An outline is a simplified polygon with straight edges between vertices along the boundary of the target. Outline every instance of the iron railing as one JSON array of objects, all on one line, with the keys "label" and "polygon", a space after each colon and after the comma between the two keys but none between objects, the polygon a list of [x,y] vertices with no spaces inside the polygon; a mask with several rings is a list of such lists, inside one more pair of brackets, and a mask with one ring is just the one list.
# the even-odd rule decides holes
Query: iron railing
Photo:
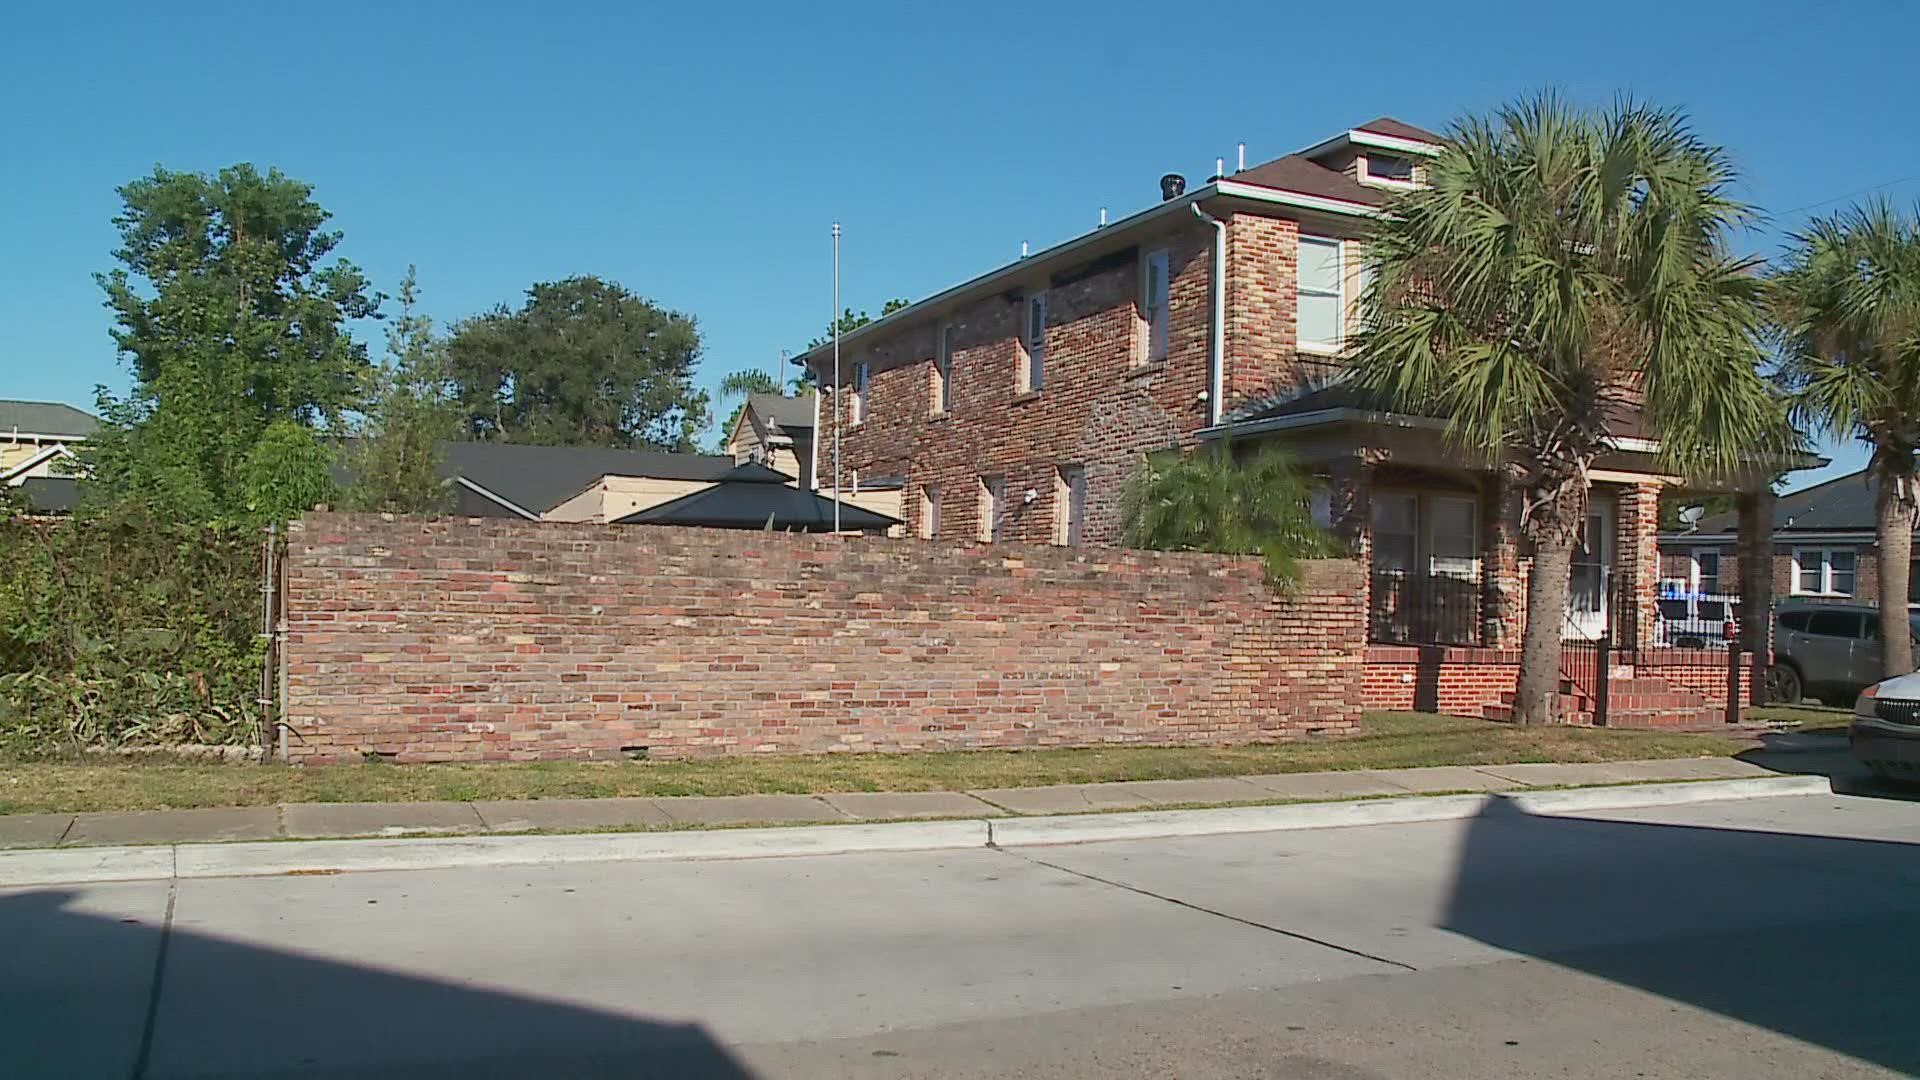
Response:
[{"label": "iron railing", "polygon": [[1400,571],[1375,571],[1371,577],[1369,636],[1373,642],[1391,644],[1476,646],[1482,643],[1481,588],[1477,580],[1444,575],[1411,573]]}]

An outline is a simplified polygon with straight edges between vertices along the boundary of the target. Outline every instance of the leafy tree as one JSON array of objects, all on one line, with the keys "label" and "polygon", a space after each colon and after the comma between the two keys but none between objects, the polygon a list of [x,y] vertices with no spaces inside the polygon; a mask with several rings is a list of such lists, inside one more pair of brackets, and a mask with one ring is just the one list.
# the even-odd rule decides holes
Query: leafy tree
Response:
[{"label": "leafy tree", "polygon": [[1916,480],[1916,452],[1920,450],[1920,222],[1879,201],[1818,221],[1798,236],[1787,264],[1772,282],[1783,344],[1781,374],[1790,392],[1793,417],[1814,430],[1861,439],[1873,449],[1868,468],[1875,483],[1883,671],[1888,677],[1913,671],[1913,645],[1907,610],[1913,530],[1920,519],[1920,494]]},{"label": "leafy tree", "polygon": [[[876,320],[865,310],[857,311],[847,307],[838,320],[829,323],[822,334],[808,342],[806,348],[810,351],[832,343],[836,328],[842,337]],[[803,366],[793,381],[796,393],[811,390],[815,385],[815,378],[810,368]],[[886,301],[883,305],[880,317],[884,317],[911,304],[906,298],[893,298]]]},{"label": "leafy tree", "polygon": [[[359,269],[342,259],[327,263],[342,234],[323,229],[330,215],[311,199],[311,186],[243,163],[210,175],[159,169],[118,189],[124,205],[116,219],[121,267],[97,277],[116,322],[113,336],[134,377],[132,391],[123,399],[99,393],[105,428],[82,453],[92,468],[93,501],[148,498],[185,521],[258,523],[273,511],[303,509],[284,502],[291,493],[326,489],[326,463],[296,449],[288,427],[308,431],[332,424],[357,405],[368,366],[366,351],[345,330],[348,320],[375,315],[379,303]],[[254,490],[250,481],[271,478],[273,491]],[[319,470],[296,478],[285,471],[296,467]]]},{"label": "leafy tree", "polygon": [[466,430],[474,439],[537,444],[692,450],[694,436],[708,421],[708,397],[693,386],[693,369],[701,348],[694,318],[662,309],[613,282],[583,276],[533,285],[520,309],[501,308],[456,324],[447,347],[448,365]]},{"label": "leafy tree", "polygon": [[1571,558],[1588,510],[1591,466],[1608,445],[1610,425],[1637,410],[1671,468],[1690,474],[1731,473],[1749,453],[1786,445],[1781,407],[1760,375],[1758,280],[1728,249],[1729,233],[1749,212],[1725,194],[1733,175],[1724,153],[1694,136],[1681,114],[1623,102],[1604,114],[1581,113],[1549,94],[1459,123],[1429,171],[1432,186],[1398,196],[1374,230],[1368,250],[1375,277],[1365,301],[1368,325],[1354,344],[1353,384],[1400,409],[1443,418],[1455,445],[1499,462],[1525,493],[1521,527],[1535,551],[1514,717],[1523,724],[1554,720]]},{"label": "leafy tree", "polygon": [[393,513],[431,514],[445,511],[452,503],[452,492],[439,472],[444,456],[443,443],[460,435],[460,416],[447,375],[444,342],[435,337],[431,318],[417,311],[418,287],[414,268],[410,266],[397,294],[402,309],[387,327],[387,362],[373,372],[366,421],[341,456],[350,480],[342,501],[349,509]]},{"label": "leafy tree", "polygon": [[337,489],[330,472],[336,456],[332,448],[322,444],[308,427],[286,419],[271,422],[254,443],[240,467],[239,478],[247,497],[246,512],[254,521],[283,521],[333,499]]},{"label": "leafy tree", "polygon": [[1150,456],[1129,480],[1122,498],[1123,542],[1144,549],[1262,555],[1270,582],[1284,586],[1297,580],[1297,559],[1334,554],[1336,545],[1312,519],[1309,501],[1314,485],[1286,452],[1270,446],[1240,457],[1224,442],[1184,455],[1171,450]]},{"label": "leafy tree", "polygon": [[[719,388],[721,403],[737,397],[741,399],[716,430],[716,450],[724,452],[728,438],[744,410],[747,398],[753,394],[783,394],[788,390],[772,375],[756,369],[728,373],[722,378]],[[797,378],[794,382],[794,393],[800,392]]]}]

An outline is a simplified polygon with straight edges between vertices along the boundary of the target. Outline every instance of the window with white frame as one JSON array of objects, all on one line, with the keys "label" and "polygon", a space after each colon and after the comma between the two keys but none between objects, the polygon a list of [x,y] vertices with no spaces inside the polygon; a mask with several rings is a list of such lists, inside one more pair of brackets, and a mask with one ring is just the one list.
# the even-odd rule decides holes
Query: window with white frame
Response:
[{"label": "window with white frame", "polygon": [[1078,546],[1082,541],[1086,509],[1086,471],[1082,465],[1065,465],[1056,471],[1054,541],[1058,545]]},{"label": "window with white frame", "polygon": [[1705,548],[1697,548],[1692,552],[1691,565],[1691,588],[1693,592],[1708,595],[1721,595],[1720,569],[1721,555],[1717,549]]},{"label": "window with white frame", "polygon": [[1296,329],[1298,348],[1308,351],[1334,352],[1339,350],[1344,338],[1343,272],[1341,242],[1336,239],[1300,235],[1298,239]]},{"label": "window with white frame", "polygon": [[1029,296],[1026,303],[1026,327],[1016,389],[1022,393],[1040,391],[1044,386],[1046,315],[1046,298],[1044,293]]},{"label": "window with white frame", "polygon": [[984,542],[998,542],[1004,538],[1006,502],[1006,486],[1004,477],[993,476],[980,478],[978,518],[978,538]]},{"label": "window with white frame", "polygon": [[863,423],[867,419],[870,371],[868,362],[863,361],[854,365],[852,395],[849,405],[850,423],[855,424]]},{"label": "window with white frame", "polygon": [[1463,579],[1477,578],[1480,568],[1477,538],[1477,508],[1475,500],[1469,497],[1429,496],[1426,500],[1426,508],[1429,572],[1435,575]]},{"label": "window with white frame", "polygon": [[952,410],[952,368],[954,351],[955,329],[951,324],[944,324],[936,331],[936,349],[933,367],[933,384],[931,398],[931,410],[934,415],[944,415]]},{"label": "window with white frame", "polygon": [[1857,552],[1851,548],[1795,548],[1793,556],[1794,580],[1794,594],[1848,597],[1855,595],[1857,563]]},{"label": "window with white frame", "polygon": [[1415,180],[1414,164],[1410,158],[1391,154],[1369,151],[1365,158],[1365,169],[1368,179],[1381,180],[1393,183],[1410,184]]},{"label": "window with white frame", "polygon": [[940,506],[940,488],[936,485],[923,485],[920,494],[919,519],[918,526],[921,539],[933,539],[939,536],[941,511]]},{"label": "window with white frame", "polygon": [[1170,326],[1169,308],[1170,300],[1170,258],[1168,250],[1160,249],[1147,252],[1142,259],[1142,286],[1141,313],[1144,329],[1140,362],[1149,364],[1165,361],[1169,348]]},{"label": "window with white frame", "polygon": [[1418,507],[1417,497],[1411,494],[1375,493],[1372,500],[1371,519],[1372,569],[1376,572],[1386,571],[1404,573],[1414,570],[1417,556],[1417,529]]}]

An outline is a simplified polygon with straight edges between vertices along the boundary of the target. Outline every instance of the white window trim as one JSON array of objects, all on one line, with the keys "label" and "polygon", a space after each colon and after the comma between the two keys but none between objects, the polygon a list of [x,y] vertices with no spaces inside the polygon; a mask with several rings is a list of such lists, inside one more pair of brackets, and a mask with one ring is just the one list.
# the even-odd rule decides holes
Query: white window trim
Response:
[{"label": "white window trim", "polygon": [[[1428,577],[1445,577],[1466,581],[1478,581],[1483,571],[1480,537],[1479,505],[1477,499],[1469,495],[1422,494],[1417,498],[1416,523],[1420,538],[1426,544],[1425,559]],[[1432,505],[1442,502],[1456,502],[1466,504],[1469,513],[1470,527],[1471,566],[1465,573],[1443,572],[1437,568],[1434,538],[1438,516],[1432,512]]]},{"label": "white window trim", "polygon": [[[1028,293],[1022,303],[1021,350],[1016,383],[1016,391],[1023,394],[1043,392],[1046,385],[1046,331],[1048,324],[1047,298],[1045,292]],[[1036,306],[1040,316],[1040,332],[1037,342],[1033,332],[1033,317]]]},{"label": "white window trim", "polygon": [[867,361],[860,361],[855,363],[853,371],[850,396],[849,421],[850,426],[859,426],[867,420],[869,409],[867,399],[870,388],[871,371]]},{"label": "white window trim", "polygon": [[[1055,506],[1053,542],[1056,546],[1075,546],[1084,540],[1085,522],[1086,471],[1084,465],[1070,464],[1055,468]],[[1076,475],[1078,479],[1080,490],[1080,519],[1077,524],[1074,519],[1074,485],[1072,481]],[[1082,534],[1079,538],[1074,537],[1076,523]]]},{"label": "white window trim", "polygon": [[[1346,277],[1346,242],[1340,238],[1303,233],[1297,235],[1295,287],[1295,335],[1297,351],[1317,355],[1331,356],[1340,354],[1344,348],[1348,303]],[[1298,246],[1311,243],[1324,243],[1333,245],[1335,258],[1334,277],[1336,284],[1332,294],[1338,309],[1336,329],[1340,339],[1332,342],[1309,341],[1301,332],[1300,297],[1307,293],[1299,275]],[[1325,296],[1325,291],[1316,290],[1310,295]]]},{"label": "white window trim", "polygon": [[[1795,547],[1792,552],[1792,570],[1791,595],[1839,598],[1852,598],[1858,595],[1859,554],[1857,548],[1843,547],[1813,546],[1809,547]],[[1854,589],[1846,592],[1835,591],[1833,584],[1834,572],[1831,556],[1837,552],[1846,552],[1854,555]],[[1803,555],[1811,555],[1818,559],[1820,589],[1816,591],[1806,590],[1801,586],[1803,566],[1810,565],[1803,561]]]},{"label": "white window trim", "polygon": [[939,536],[941,514],[940,489],[938,485],[922,485],[920,492],[920,519],[918,527],[919,536],[923,539],[935,539]]},{"label": "white window trim", "polygon": [[1722,591],[1711,594],[1704,594],[1702,588],[1701,555],[1712,555],[1717,559],[1716,582],[1717,587],[1725,584],[1720,579],[1724,577],[1725,555],[1720,549],[1709,547],[1696,547],[1689,550],[1689,592],[1698,595],[1729,595]]},{"label": "white window trim", "polygon": [[1141,341],[1135,356],[1136,367],[1165,362],[1167,355],[1154,356],[1153,321],[1149,313],[1151,305],[1152,269],[1156,257],[1166,264],[1167,294],[1163,302],[1162,318],[1166,320],[1167,332],[1167,354],[1171,353],[1171,301],[1172,271],[1170,249],[1162,247],[1143,251],[1139,268],[1140,284],[1139,310],[1141,315]]},{"label": "white window trim", "polygon": [[979,482],[979,504],[980,510],[977,531],[978,539],[984,543],[998,542],[997,534],[1004,534],[1006,510],[1006,482],[1004,476],[981,476]]},{"label": "white window trim", "polygon": [[1402,158],[1408,162],[1411,172],[1410,178],[1403,179],[1374,175],[1370,172],[1373,154],[1363,152],[1359,180],[1364,185],[1397,190],[1412,190],[1420,187],[1419,176],[1420,164],[1410,155],[1389,153],[1383,156]]},{"label": "white window trim", "polygon": [[953,359],[952,339],[954,332],[952,323],[939,323],[935,329],[935,350],[932,371],[933,384],[930,416],[945,416],[951,411],[952,403]]}]

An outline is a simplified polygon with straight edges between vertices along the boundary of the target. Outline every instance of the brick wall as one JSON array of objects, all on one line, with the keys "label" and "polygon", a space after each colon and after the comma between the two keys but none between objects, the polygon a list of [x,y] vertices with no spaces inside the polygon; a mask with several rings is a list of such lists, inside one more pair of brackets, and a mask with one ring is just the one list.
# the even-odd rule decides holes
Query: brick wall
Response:
[{"label": "brick wall", "polygon": [[314,514],[291,527],[287,555],[285,703],[294,761],[329,762],[375,754],[403,761],[617,758],[625,751],[667,757],[763,752],[888,751],[1114,744],[1227,744],[1348,730],[1357,722],[1364,637],[1359,568],[1347,560],[1309,563],[1299,592],[1280,596],[1264,584],[1257,561],[1204,555],[780,535],[690,529]]}]

